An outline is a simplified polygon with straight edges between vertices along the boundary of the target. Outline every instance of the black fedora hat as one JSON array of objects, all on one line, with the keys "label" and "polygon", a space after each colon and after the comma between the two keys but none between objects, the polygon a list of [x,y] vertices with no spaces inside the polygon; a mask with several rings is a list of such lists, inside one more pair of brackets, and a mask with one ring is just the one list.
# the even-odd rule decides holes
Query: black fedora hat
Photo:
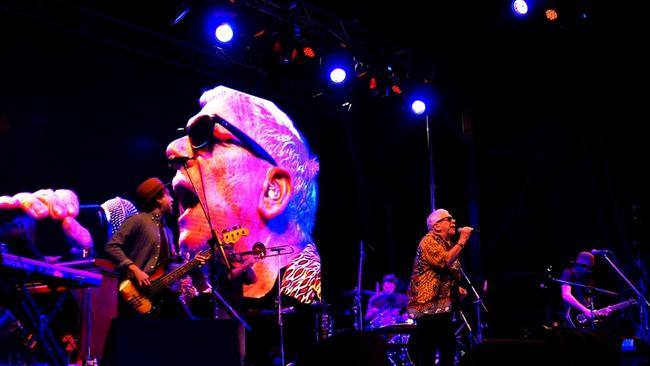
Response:
[{"label": "black fedora hat", "polygon": [[583,251],[578,254],[578,255],[575,261],[571,261],[573,264],[582,266],[587,267],[594,267],[595,265],[595,258],[593,254],[587,251]]}]

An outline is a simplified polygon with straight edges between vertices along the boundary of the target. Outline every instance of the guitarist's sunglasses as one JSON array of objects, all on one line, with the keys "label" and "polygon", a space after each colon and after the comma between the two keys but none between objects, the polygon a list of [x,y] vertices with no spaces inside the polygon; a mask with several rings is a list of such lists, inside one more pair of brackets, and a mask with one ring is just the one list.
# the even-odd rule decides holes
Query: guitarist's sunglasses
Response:
[{"label": "guitarist's sunglasses", "polygon": [[[201,149],[210,148],[219,141],[214,135],[214,125],[219,124],[239,140],[240,145],[254,155],[268,162],[273,166],[277,166],[276,162],[268,152],[248,135],[227,121],[217,116],[203,116],[195,121],[190,126],[185,129],[191,145],[194,149]],[[178,169],[183,161],[176,162],[171,159],[170,164],[174,169]]]}]

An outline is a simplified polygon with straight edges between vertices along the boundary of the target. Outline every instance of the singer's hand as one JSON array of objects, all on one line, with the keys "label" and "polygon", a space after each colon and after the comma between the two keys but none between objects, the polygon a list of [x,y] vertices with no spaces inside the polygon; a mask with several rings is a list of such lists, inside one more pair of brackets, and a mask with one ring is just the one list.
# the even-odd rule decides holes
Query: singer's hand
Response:
[{"label": "singer's hand", "polygon": [[459,287],[459,298],[461,301],[468,295],[468,291],[465,289],[461,287]]},{"label": "singer's hand", "polygon": [[455,230],[459,233],[459,237],[458,242],[460,242],[466,244],[470,237],[472,232],[474,229],[471,227],[460,227]]},{"label": "singer's hand", "polygon": [[30,216],[38,220],[49,217],[53,219],[61,221],[64,233],[69,238],[76,244],[83,248],[91,248],[93,245],[92,237],[89,231],[85,228],[75,219],[79,212],[79,202],[77,196],[73,191],[65,189],[60,189],[55,191],[51,189],[43,189],[33,193],[24,192],[11,196],[0,196],[0,210],[4,210],[21,209]]}]

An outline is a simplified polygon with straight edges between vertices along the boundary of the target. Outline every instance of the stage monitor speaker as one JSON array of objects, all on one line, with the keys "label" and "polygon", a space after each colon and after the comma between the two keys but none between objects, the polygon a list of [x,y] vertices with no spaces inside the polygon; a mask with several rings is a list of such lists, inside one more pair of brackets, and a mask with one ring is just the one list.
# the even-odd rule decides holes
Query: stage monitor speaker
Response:
[{"label": "stage monitor speaker", "polygon": [[380,335],[367,332],[351,331],[344,331],[324,340],[319,344],[307,350],[300,355],[295,363],[296,366],[357,366],[361,365],[368,366],[390,366],[393,364],[388,356],[388,349],[385,339]]},{"label": "stage monitor speaker", "polygon": [[607,334],[597,332],[557,329],[550,332],[543,340],[527,340],[493,339],[484,340],[471,349],[462,362],[462,366],[515,365],[538,366],[610,366],[620,364],[617,360],[620,353],[618,349],[620,340]]},{"label": "stage monitor speaker", "polygon": [[101,365],[119,366],[166,365],[207,365],[240,366],[237,327],[236,321],[228,320],[153,319],[122,319],[118,318],[112,322]]}]

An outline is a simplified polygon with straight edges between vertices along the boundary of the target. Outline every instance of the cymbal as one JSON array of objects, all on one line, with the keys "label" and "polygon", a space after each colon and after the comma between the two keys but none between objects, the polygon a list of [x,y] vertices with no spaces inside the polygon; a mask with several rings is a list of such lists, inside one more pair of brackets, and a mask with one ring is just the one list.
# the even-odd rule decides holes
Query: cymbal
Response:
[{"label": "cymbal", "polygon": [[[358,291],[357,289],[354,289],[350,290],[345,290],[340,292],[340,295],[343,296],[356,296]],[[361,290],[361,295],[372,296],[376,294],[376,292],[371,290]]]},{"label": "cymbal", "polygon": [[370,306],[377,308],[398,308],[405,307],[408,302],[408,297],[403,294],[395,293],[393,294],[388,294],[380,295],[370,300]]}]

